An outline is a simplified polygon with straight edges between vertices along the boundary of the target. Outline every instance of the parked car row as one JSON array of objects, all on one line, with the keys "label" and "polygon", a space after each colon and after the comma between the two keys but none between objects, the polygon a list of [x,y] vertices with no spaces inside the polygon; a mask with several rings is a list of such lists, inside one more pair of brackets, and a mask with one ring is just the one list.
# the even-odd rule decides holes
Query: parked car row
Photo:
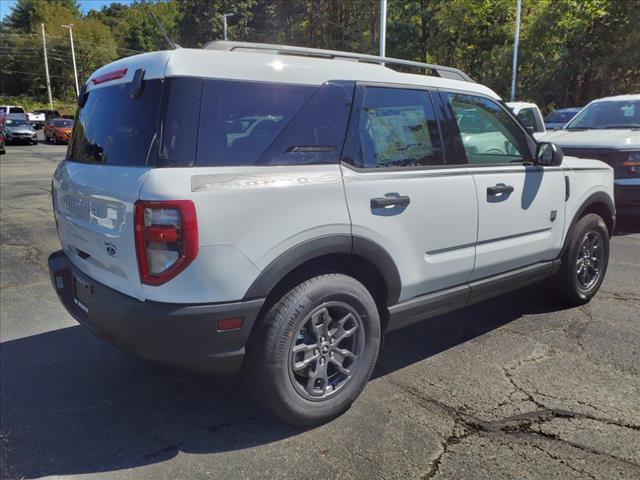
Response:
[{"label": "parked car row", "polygon": [[[0,119],[0,129],[1,135],[0,150],[0,154],[6,153],[5,144],[13,143],[16,144],[32,144],[34,145],[38,143],[38,135],[31,121],[25,118],[26,114],[22,112],[14,113],[13,107],[5,108]],[[50,115],[48,119],[43,123],[44,135],[46,141],[50,141],[56,144],[69,142],[73,125],[73,120],[69,118],[64,118],[59,116],[58,112],[55,112],[57,116]]]},{"label": "parked car row", "polygon": [[48,119],[61,117],[59,111],[51,109],[38,109],[28,113],[22,106],[6,105],[0,105],[0,122],[1,124],[6,116],[14,115],[14,118],[23,118],[29,122],[36,130],[44,127],[45,124]]}]

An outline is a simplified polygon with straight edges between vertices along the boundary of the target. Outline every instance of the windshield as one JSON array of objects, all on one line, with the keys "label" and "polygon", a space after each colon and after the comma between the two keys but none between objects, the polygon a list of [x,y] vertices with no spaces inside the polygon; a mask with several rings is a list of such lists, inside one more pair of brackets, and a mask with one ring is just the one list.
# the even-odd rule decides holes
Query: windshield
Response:
[{"label": "windshield", "polygon": [[55,127],[62,128],[72,128],[73,124],[72,120],[55,120],[54,123]]},{"label": "windshield", "polygon": [[27,126],[29,125],[27,121],[26,120],[12,119],[6,119],[6,126],[10,127]]},{"label": "windshield", "polygon": [[640,128],[640,100],[614,100],[610,101],[601,101],[593,103],[584,108],[566,127],[568,130],[581,129],[633,128]]},{"label": "windshield", "polygon": [[545,121],[549,123],[566,123],[572,119],[576,114],[580,110],[573,110],[569,111],[565,110],[564,111],[560,110],[561,111],[555,111],[551,113],[546,117]]}]

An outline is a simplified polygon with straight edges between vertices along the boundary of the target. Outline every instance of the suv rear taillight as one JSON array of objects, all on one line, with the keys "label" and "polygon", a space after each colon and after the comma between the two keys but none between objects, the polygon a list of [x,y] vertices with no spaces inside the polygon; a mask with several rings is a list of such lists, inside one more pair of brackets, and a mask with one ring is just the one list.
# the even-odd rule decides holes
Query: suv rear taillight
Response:
[{"label": "suv rear taillight", "polygon": [[160,285],[172,279],[182,271],[198,256],[198,245],[197,220],[194,204],[186,199],[177,201],[138,201],[135,206],[135,242],[141,282],[150,285]]}]

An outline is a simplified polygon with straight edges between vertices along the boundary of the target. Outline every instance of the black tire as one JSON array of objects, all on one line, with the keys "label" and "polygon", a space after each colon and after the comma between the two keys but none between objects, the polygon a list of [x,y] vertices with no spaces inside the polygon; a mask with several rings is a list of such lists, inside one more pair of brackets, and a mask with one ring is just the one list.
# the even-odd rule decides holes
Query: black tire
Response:
[{"label": "black tire", "polygon": [[[248,387],[259,402],[264,404],[277,416],[288,423],[300,426],[316,425],[334,418],[346,411],[363,390],[375,366],[379,349],[381,333],[379,316],[376,304],[368,290],[354,278],[341,274],[325,274],[310,279],[296,286],[275,302],[255,327],[248,345],[245,375]],[[345,354],[346,349],[356,353],[357,359]],[[340,340],[349,330],[353,333]]]},{"label": "black tire", "polygon": [[[557,298],[560,302],[573,306],[577,306],[589,302],[599,289],[607,270],[609,255],[609,231],[604,221],[599,215],[591,213],[579,219],[569,232],[568,245],[562,257],[562,265],[555,277],[554,290]],[[594,255],[586,255],[585,242],[597,237],[599,243],[598,247],[593,249]],[[578,273],[586,270],[588,275],[592,275],[596,267],[598,272],[591,281],[585,284],[583,276]],[[598,258],[598,262],[590,260],[591,267],[585,266],[585,257]]]},{"label": "black tire", "polygon": [[53,138],[53,142],[55,146],[56,144],[57,146],[58,142],[57,138],[54,133]]}]

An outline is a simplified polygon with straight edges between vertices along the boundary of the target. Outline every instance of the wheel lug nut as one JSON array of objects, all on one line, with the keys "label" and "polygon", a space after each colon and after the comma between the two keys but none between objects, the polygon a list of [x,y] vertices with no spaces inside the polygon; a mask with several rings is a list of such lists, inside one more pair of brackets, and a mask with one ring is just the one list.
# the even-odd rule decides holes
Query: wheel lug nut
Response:
[{"label": "wheel lug nut", "polygon": [[324,342],[325,341],[325,337],[320,337],[320,342]]},{"label": "wheel lug nut", "polygon": [[315,349],[313,353],[315,354],[313,355],[317,355],[319,354],[319,350],[317,349]]}]

